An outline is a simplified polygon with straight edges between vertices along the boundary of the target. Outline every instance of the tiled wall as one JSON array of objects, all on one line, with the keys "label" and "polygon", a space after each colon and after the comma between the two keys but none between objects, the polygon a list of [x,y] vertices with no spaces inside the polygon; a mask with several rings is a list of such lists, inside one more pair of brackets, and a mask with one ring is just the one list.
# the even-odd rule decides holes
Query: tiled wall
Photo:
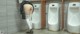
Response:
[{"label": "tiled wall", "polygon": [[8,33],[6,33],[7,31],[7,27],[8,29],[7,24],[7,18],[6,7],[6,1],[5,0],[1,0],[0,3],[0,29],[1,31],[5,31],[6,34]]},{"label": "tiled wall", "polygon": [[18,12],[16,5],[16,0],[0,0],[0,30],[4,32],[6,34],[10,34],[16,32],[17,32],[19,27],[18,27],[20,20],[19,16],[20,18],[19,14],[19,10]]}]

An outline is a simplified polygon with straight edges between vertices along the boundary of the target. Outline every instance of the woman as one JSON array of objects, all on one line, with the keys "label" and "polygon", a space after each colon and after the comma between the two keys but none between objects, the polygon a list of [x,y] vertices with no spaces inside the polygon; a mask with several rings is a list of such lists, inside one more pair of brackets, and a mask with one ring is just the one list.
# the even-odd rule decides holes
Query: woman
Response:
[{"label": "woman", "polygon": [[33,4],[27,1],[23,1],[20,5],[20,10],[22,17],[22,19],[25,19],[27,24],[28,24],[29,28],[30,29],[26,32],[28,33],[33,33],[32,28],[32,26],[31,17],[34,10]]}]

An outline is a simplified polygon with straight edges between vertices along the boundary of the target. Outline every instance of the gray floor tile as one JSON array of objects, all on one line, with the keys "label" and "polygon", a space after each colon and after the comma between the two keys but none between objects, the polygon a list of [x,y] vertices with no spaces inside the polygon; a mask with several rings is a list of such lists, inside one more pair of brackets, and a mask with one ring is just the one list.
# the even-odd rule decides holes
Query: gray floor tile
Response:
[{"label": "gray floor tile", "polygon": [[[70,34],[68,32],[62,31],[55,32],[46,30],[34,30],[34,34]],[[27,34],[24,32],[16,32],[18,33],[14,33],[17,34]]]}]

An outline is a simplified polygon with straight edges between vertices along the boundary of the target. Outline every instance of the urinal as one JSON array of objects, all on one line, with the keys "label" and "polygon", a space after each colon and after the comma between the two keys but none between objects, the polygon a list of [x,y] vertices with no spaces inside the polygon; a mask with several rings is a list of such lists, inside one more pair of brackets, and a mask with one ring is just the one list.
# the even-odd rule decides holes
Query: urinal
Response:
[{"label": "urinal", "polygon": [[33,16],[32,16],[33,28],[36,29],[40,29],[41,27],[41,10],[40,12],[41,7],[40,4],[33,4],[34,8]]},{"label": "urinal", "polygon": [[80,16],[79,18],[80,14],[80,3],[76,2],[71,2],[73,3],[69,3],[68,9],[68,13],[67,24],[67,29],[69,32],[76,33],[80,33],[80,26],[79,28],[80,24]]},{"label": "urinal", "polygon": [[50,3],[49,5],[48,18],[48,29],[52,31],[58,31],[59,29],[59,4],[57,3]]}]

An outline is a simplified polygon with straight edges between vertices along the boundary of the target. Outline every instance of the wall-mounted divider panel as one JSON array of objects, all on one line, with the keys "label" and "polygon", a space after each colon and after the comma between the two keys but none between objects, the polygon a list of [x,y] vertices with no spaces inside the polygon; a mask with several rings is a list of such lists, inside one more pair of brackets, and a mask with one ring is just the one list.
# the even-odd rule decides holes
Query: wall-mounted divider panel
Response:
[{"label": "wall-mounted divider panel", "polygon": [[49,30],[54,31],[58,31],[59,29],[59,4],[57,3],[50,3],[49,5],[48,18],[48,26]]},{"label": "wall-mounted divider panel", "polygon": [[36,29],[40,29],[41,27],[41,9],[40,11],[41,7],[41,4],[33,4],[34,6],[34,10],[32,18],[33,28]]},{"label": "wall-mounted divider panel", "polygon": [[61,13],[60,18],[60,24],[61,22],[60,26],[61,24],[60,28],[61,26],[60,30],[64,30],[64,0],[61,0],[61,8],[60,15]]},{"label": "wall-mounted divider panel", "polygon": [[76,33],[80,33],[80,26],[79,28],[80,24],[80,3],[78,2],[73,2],[69,3],[68,9],[68,13],[67,24],[67,29],[69,32]]},{"label": "wall-mounted divider panel", "polygon": [[46,0],[41,0],[41,29],[44,29],[46,26]]}]

